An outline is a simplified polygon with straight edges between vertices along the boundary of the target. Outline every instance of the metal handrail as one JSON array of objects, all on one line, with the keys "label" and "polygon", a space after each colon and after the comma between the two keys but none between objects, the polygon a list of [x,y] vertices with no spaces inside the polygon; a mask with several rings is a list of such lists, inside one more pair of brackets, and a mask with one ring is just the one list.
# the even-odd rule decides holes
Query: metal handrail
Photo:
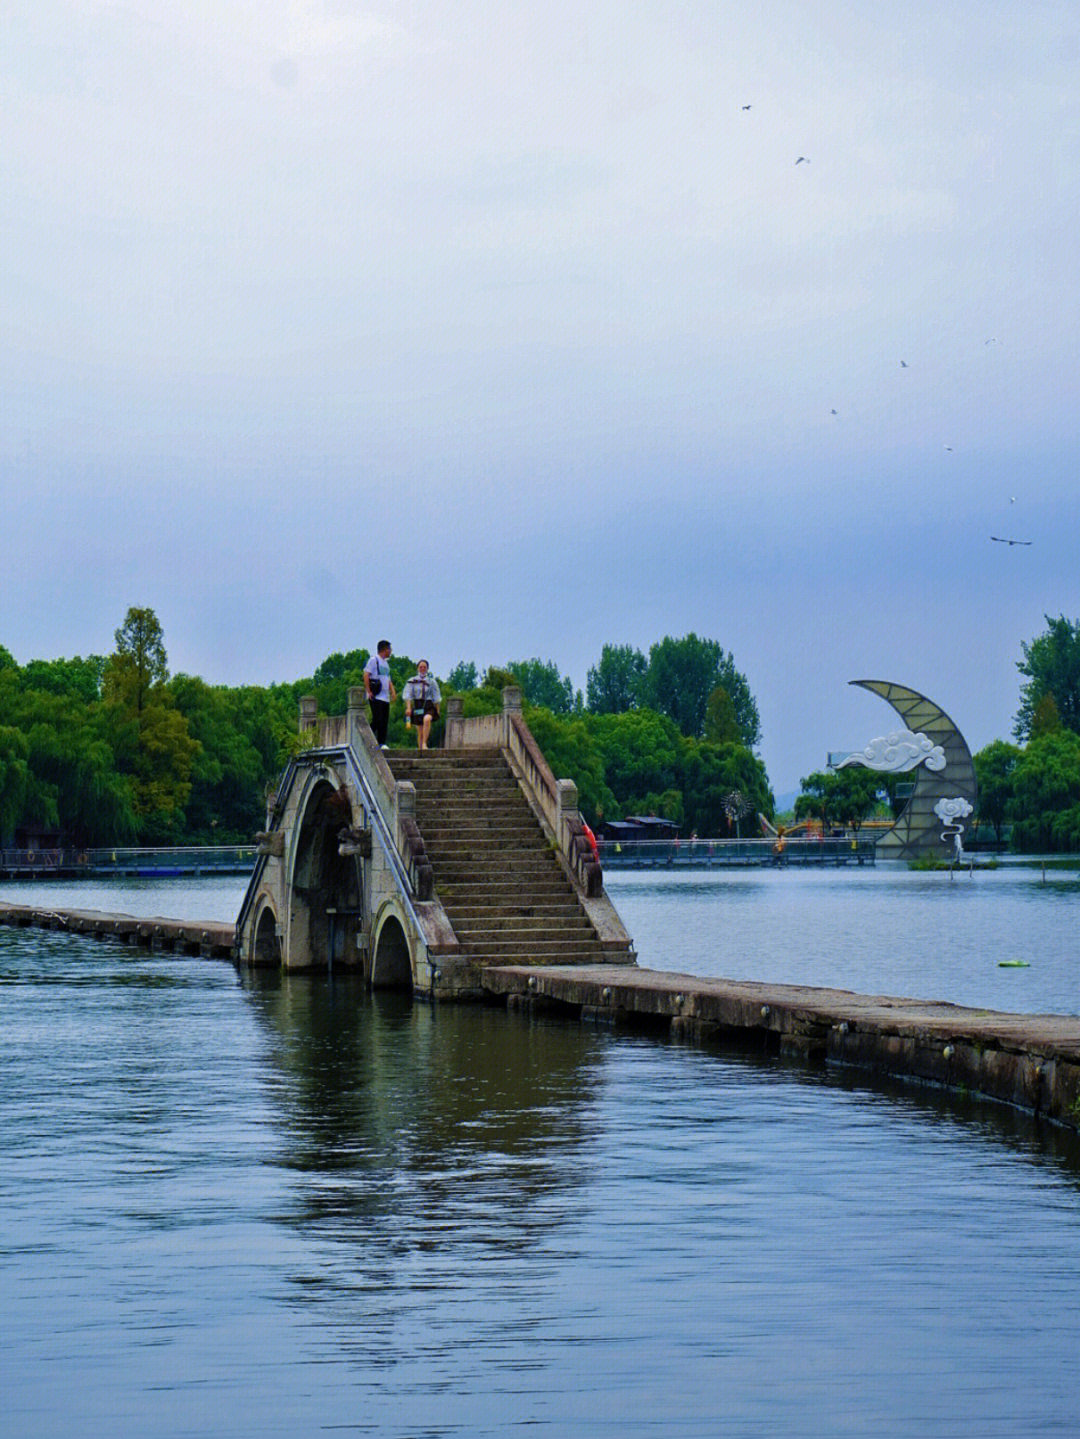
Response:
[{"label": "metal handrail", "polygon": [[408,911],[419,932],[423,933],[424,927],[413,904],[411,879],[389,828],[375,799],[369,782],[358,764],[351,746],[345,746],[338,749],[318,752],[342,757],[353,779],[361,791],[366,811],[372,821],[372,831],[377,835],[381,847],[399,883],[399,890]]},{"label": "metal handrail", "polygon": [[222,861],[251,859],[255,856],[256,846],[243,844],[227,845],[204,846],[164,846],[150,847],[110,846],[88,848],[70,847],[28,849],[15,847],[0,849],[0,865],[7,868],[23,868],[41,870],[60,868],[96,868],[135,863],[147,864],[156,861],[183,860],[189,859],[212,865],[216,857]]}]

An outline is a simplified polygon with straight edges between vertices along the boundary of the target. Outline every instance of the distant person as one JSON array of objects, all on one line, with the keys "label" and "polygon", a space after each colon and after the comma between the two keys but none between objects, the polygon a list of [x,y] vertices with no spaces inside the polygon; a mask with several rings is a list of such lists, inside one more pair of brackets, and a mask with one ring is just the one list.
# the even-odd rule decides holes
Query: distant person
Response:
[{"label": "distant person", "polygon": [[398,697],[390,674],[389,661],[392,650],[389,640],[379,640],[375,654],[366,663],[363,670],[365,691],[371,710],[371,724],[376,741],[382,749],[388,748],[386,743],[391,703]]},{"label": "distant person", "polygon": [[429,673],[428,660],[420,660],[416,672],[403,687],[402,696],[405,708],[405,722],[407,728],[411,726],[415,715],[416,721],[417,748],[422,751],[427,749],[432,724],[438,716],[441,695],[437,681]]}]

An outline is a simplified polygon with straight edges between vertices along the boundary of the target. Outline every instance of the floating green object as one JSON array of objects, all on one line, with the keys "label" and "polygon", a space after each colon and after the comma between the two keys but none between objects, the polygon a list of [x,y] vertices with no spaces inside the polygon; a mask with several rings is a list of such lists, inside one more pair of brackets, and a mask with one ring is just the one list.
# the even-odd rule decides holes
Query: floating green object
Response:
[{"label": "floating green object", "polygon": [[998,961],[998,967],[1021,968],[1030,967],[1030,962],[1019,960]]}]

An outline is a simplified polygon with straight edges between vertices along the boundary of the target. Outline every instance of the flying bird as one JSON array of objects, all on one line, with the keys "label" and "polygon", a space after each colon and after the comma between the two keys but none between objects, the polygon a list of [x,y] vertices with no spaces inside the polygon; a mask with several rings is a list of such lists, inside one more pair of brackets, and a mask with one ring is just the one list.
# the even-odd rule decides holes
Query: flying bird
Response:
[{"label": "flying bird", "polygon": [[752,108],[750,104],[746,104],[741,107],[743,111],[748,111]]},{"label": "flying bird", "polygon": [[908,366],[906,361],[902,360],[899,362],[901,368],[907,368]]},{"label": "flying bird", "polygon": [[1034,542],[1031,541],[1023,541],[1015,539],[1003,538],[995,536],[990,536],[993,542],[1003,543],[1012,546],[1014,545],[1029,546]]},{"label": "flying bird", "polygon": [[810,163],[808,157],[799,156],[795,163],[796,166],[801,163]]}]

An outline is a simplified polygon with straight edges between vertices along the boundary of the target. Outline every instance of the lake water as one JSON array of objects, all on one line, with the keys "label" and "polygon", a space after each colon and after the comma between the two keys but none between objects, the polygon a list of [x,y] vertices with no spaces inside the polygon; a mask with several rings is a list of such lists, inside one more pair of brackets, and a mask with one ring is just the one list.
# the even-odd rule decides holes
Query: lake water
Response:
[{"label": "lake water", "polygon": [[[497,1436],[519,1427],[541,1436],[1073,1436],[1079,1421],[1076,1282],[1080,1258],[1080,1152],[1072,1136],[1003,1109],[932,1092],[501,1012],[369,998],[352,982],[238,973],[226,963],[145,953],[72,935],[0,928],[0,1308],[3,1435]],[[878,867],[862,872],[612,876],[611,891],[649,966],[915,994],[1007,1008],[1077,1011],[1073,948],[1079,881],[1012,869],[955,879]],[[243,884],[206,879],[47,889],[50,904],[232,919]],[[1030,970],[998,970],[998,958],[1028,958]]]}]

